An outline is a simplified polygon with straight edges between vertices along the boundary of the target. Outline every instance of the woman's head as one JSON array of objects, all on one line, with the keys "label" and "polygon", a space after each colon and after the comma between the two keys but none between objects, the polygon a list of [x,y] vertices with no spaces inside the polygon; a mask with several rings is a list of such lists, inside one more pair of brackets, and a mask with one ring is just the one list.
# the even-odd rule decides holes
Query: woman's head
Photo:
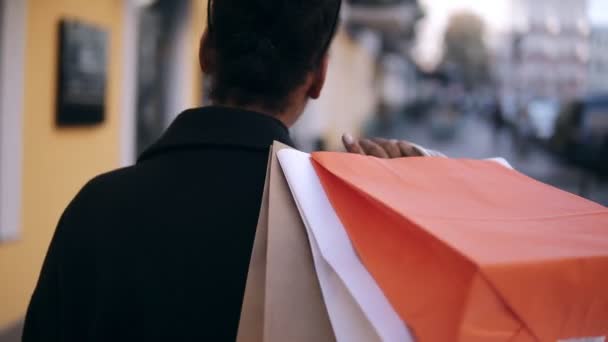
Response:
[{"label": "woman's head", "polygon": [[214,0],[209,3],[209,25],[201,46],[201,64],[212,80],[211,97],[215,102],[244,106],[254,106],[272,113],[280,113],[293,105],[293,101],[306,101],[294,98],[294,94],[304,97],[318,97],[325,77],[327,51],[336,29],[341,0]]}]

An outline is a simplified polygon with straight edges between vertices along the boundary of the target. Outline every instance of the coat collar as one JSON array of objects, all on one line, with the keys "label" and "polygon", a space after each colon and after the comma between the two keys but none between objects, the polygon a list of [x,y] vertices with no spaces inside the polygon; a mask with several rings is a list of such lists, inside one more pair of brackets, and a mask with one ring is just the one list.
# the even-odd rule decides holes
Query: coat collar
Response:
[{"label": "coat collar", "polygon": [[286,126],[280,121],[270,116],[254,112],[238,109],[215,106],[206,107],[187,110],[179,115],[159,140],[145,151],[139,158],[138,162],[178,149],[207,146],[251,149],[258,150],[267,150],[275,140],[294,147]]}]

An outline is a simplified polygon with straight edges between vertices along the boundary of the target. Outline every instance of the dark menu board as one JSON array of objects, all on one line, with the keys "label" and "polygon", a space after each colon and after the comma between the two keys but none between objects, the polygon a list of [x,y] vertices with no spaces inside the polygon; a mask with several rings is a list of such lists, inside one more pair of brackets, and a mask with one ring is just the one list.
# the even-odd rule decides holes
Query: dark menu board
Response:
[{"label": "dark menu board", "polygon": [[108,63],[108,35],[106,31],[98,27],[73,20],[63,20],[60,24],[60,37],[58,91],[56,121],[59,126],[88,125],[94,125],[104,121]]}]

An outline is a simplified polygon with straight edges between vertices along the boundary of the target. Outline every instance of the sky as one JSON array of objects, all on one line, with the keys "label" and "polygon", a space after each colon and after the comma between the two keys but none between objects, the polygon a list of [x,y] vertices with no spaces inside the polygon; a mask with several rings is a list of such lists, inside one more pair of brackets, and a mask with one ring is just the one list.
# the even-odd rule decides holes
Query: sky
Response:
[{"label": "sky", "polygon": [[589,6],[589,13],[592,24],[600,26],[608,26],[608,0],[591,0]]},{"label": "sky", "polygon": [[[421,0],[421,4],[425,8],[426,16],[419,28],[419,32],[418,41],[414,50],[414,54],[423,67],[425,66],[431,68],[438,62],[442,51],[442,39],[450,17],[454,13],[464,10],[474,12],[484,19],[491,33],[496,33],[507,30],[511,25],[511,20],[512,6],[515,0]],[[608,26],[608,0],[589,0],[589,15],[593,25]]]}]

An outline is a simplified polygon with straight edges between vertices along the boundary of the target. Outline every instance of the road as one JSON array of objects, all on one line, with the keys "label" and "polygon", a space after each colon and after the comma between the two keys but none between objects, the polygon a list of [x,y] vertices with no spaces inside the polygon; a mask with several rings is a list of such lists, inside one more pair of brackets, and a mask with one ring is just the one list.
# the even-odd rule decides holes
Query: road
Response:
[{"label": "road", "polygon": [[440,138],[433,134],[432,124],[427,120],[413,121],[400,118],[381,129],[377,123],[370,127],[367,133],[373,136],[398,139],[405,139],[444,153],[451,157],[481,159],[495,157],[502,157],[508,160],[515,169],[527,175],[540,181],[587,198],[604,205],[608,207],[608,179],[602,180],[560,160],[537,143],[518,144],[518,140],[507,127],[498,132],[494,130],[486,120],[474,115],[469,115],[460,122],[453,136]]}]

